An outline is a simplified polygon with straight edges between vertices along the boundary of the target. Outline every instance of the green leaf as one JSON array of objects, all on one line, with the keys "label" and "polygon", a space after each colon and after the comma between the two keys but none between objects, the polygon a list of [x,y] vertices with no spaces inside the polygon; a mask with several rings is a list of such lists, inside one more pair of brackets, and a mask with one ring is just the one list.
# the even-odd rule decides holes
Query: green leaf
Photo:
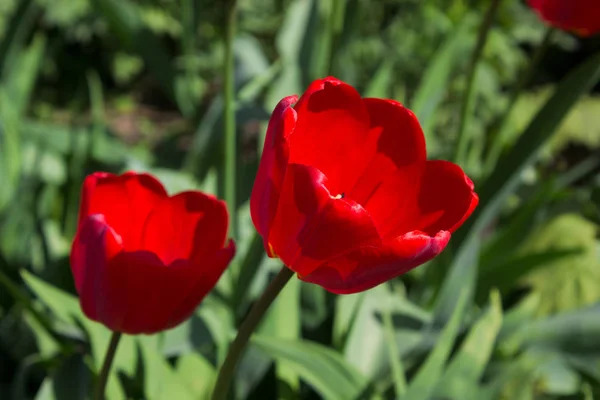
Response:
[{"label": "green leaf", "polygon": [[371,80],[370,80],[364,93],[364,97],[373,98],[391,98],[391,90],[394,77],[394,63],[391,58],[386,58],[379,67]]},{"label": "green leaf", "polygon": [[[293,341],[300,339],[300,314],[301,310],[300,303],[300,293],[301,281],[298,279],[291,279],[277,297],[267,312],[258,332],[262,337],[271,337]],[[276,367],[276,374],[281,381],[287,383],[290,388],[299,389],[299,382],[298,375],[293,366],[288,362],[284,360],[279,360]]]},{"label": "green leaf", "polygon": [[155,334],[154,336],[142,336],[135,338],[139,346],[143,360],[144,382],[144,388],[147,400],[163,400],[176,399],[181,400],[194,399],[192,388],[188,387],[182,376],[178,375],[175,371],[164,358],[159,350],[159,342],[158,338]]},{"label": "green leaf", "polygon": [[192,106],[194,103],[185,99],[178,99],[175,91],[176,85],[176,72],[166,51],[162,43],[156,35],[148,29],[143,20],[137,5],[129,1],[111,0],[92,0],[92,4],[104,17],[119,39],[126,47],[140,55],[144,60],[146,66],[155,78],[161,85],[164,92],[173,100],[177,100],[181,110],[187,115],[193,112]]},{"label": "green leaf", "polygon": [[285,361],[291,370],[295,371],[304,381],[318,392],[325,400],[346,400],[356,398],[366,386],[367,380],[343,359],[340,354],[322,345],[301,340],[293,341],[256,335],[252,339],[252,343],[267,354],[277,362]]},{"label": "green leaf", "polygon": [[0,77],[4,81],[6,78],[4,74],[7,70],[13,69],[13,63],[19,54],[26,41],[29,34],[34,26],[36,18],[40,11],[34,0],[23,0],[18,2],[19,6],[11,17],[10,24],[5,31],[0,46]]},{"label": "green leaf", "polygon": [[592,304],[600,300],[600,293],[597,289],[600,285],[600,260],[597,253],[598,243],[596,236],[599,231],[598,226],[577,214],[564,214],[549,221],[532,235],[520,253],[531,256],[544,253],[548,256],[562,252],[562,257],[547,258],[543,269],[539,268],[532,272],[524,279],[524,283],[529,285],[534,293],[539,293],[541,299],[538,314],[543,315],[553,314],[557,312],[573,309]]},{"label": "green leaf", "polygon": [[583,309],[567,312],[541,320],[535,321],[521,325],[520,328],[502,342],[502,350],[510,354],[520,350],[530,348],[557,351],[579,355],[600,355],[600,344],[597,339],[600,334],[600,306],[597,305]]},{"label": "green leaf", "polygon": [[560,123],[581,96],[590,90],[600,77],[600,53],[591,57],[573,70],[560,82],[551,98],[544,105],[508,153],[502,157],[493,172],[480,189],[476,189],[480,197],[479,206],[471,217],[462,228],[454,234],[453,241],[461,246],[459,253],[469,247],[469,243],[477,238],[485,227],[498,215],[509,196],[513,193],[520,183],[523,171],[535,162],[540,151],[545,143],[550,139]]},{"label": "green leaf", "polygon": [[[97,372],[100,369],[110,337],[111,333],[107,328],[100,324],[87,319],[81,310],[77,298],[50,285],[26,271],[22,271],[21,275],[27,284],[36,294],[44,304],[65,326],[69,333],[76,335],[80,334],[77,323],[81,324],[89,336],[94,364]],[[133,337],[126,336],[122,339],[115,357],[114,365],[109,378],[107,389],[108,396],[122,397],[122,391],[117,374],[120,370],[129,376],[135,375],[137,354]]]},{"label": "green leaf", "polygon": [[307,41],[307,37],[310,33],[311,29],[311,19],[313,19],[314,0],[294,0],[289,4],[281,29],[277,34],[276,45],[280,58],[282,66],[282,70],[281,74],[274,82],[267,94],[265,105],[267,109],[272,110],[281,99],[290,95],[303,93],[304,89],[303,71],[301,65],[303,55],[302,51]]},{"label": "green leaf", "polygon": [[[490,299],[490,306],[471,329],[459,351],[452,359],[435,390],[435,395],[450,399],[466,399],[468,393],[475,394],[480,380],[491,357],[495,342],[502,323],[502,307],[499,292],[492,292]],[[475,396],[469,397],[475,399]]]},{"label": "green leaf", "polygon": [[209,398],[216,376],[216,372],[212,364],[211,364],[203,357],[197,353],[189,353],[179,358],[176,365],[177,374],[181,379],[186,384],[194,398],[204,400]]},{"label": "green leaf", "polygon": [[401,398],[407,400],[427,400],[434,393],[435,385],[441,377],[448,357],[449,356],[459,331],[464,313],[468,303],[468,289],[462,288],[460,292],[456,307],[448,323],[442,332],[435,347],[431,352],[410,383],[407,391]]},{"label": "green leaf", "polygon": [[449,84],[452,74],[461,62],[463,61],[469,47],[469,42],[474,40],[473,30],[475,20],[474,16],[469,14],[460,21],[454,31],[435,53],[435,55],[429,64],[418,87],[413,100],[410,104],[410,107],[417,116],[427,137],[431,136],[435,113],[448,89]]}]

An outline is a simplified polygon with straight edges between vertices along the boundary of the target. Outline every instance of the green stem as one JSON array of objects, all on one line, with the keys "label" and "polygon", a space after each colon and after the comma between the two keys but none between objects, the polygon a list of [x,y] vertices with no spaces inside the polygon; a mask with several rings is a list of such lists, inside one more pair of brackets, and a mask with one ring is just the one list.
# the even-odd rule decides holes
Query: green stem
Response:
[{"label": "green stem", "polygon": [[555,31],[552,27],[548,27],[542,40],[537,47],[531,60],[528,64],[526,68],[521,74],[511,93],[507,108],[496,125],[490,149],[485,161],[485,172],[489,174],[496,164],[501,153],[506,134],[506,126],[510,118],[509,118],[517,101],[530,81],[551,44]]},{"label": "green stem", "polygon": [[237,218],[236,213],[237,209],[236,192],[237,181],[236,177],[237,169],[237,142],[235,112],[234,64],[234,41],[236,29],[236,16],[237,4],[236,0],[224,0],[226,16],[225,61],[224,92],[224,126],[225,162],[224,170],[225,172],[225,200],[228,206],[231,224],[231,234],[235,237],[237,233]]},{"label": "green stem", "polygon": [[99,374],[95,392],[95,400],[104,400],[105,387],[107,383],[110,370],[112,364],[115,356],[118,344],[120,340],[122,334],[119,332],[113,332],[107,349],[100,374]]},{"label": "green stem", "polygon": [[501,0],[492,0],[486,14],[483,22],[480,27],[476,45],[469,63],[467,74],[467,84],[461,107],[456,149],[454,157],[455,162],[461,163],[464,159],[468,144],[468,136],[466,133],[466,129],[472,102],[475,77],[476,77],[477,67],[481,57],[494,20],[495,15],[500,4]]},{"label": "green stem", "polygon": [[290,279],[295,274],[291,270],[284,266],[278,274],[269,285],[254,305],[239,329],[236,337],[230,346],[229,351],[223,364],[220,369],[211,399],[214,400],[222,400],[226,399],[238,362],[252,334],[275,299]]}]

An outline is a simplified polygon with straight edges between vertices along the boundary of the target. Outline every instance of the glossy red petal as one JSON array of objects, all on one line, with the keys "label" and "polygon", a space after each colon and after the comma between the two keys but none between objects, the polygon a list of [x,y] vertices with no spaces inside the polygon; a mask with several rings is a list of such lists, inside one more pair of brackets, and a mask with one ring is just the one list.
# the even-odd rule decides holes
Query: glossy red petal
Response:
[{"label": "glossy red petal", "polygon": [[458,165],[445,161],[428,161],[418,197],[419,220],[415,229],[421,230],[431,235],[442,230],[453,232],[459,227],[474,210],[478,202],[478,197],[473,191],[473,183]]},{"label": "glossy red petal", "polygon": [[270,227],[276,212],[280,192],[282,187],[289,156],[288,136],[292,133],[295,127],[297,114],[292,106],[297,100],[297,96],[289,96],[280,101],[273,112],[268,127],[260,163],[250,199],[250,207],[252,220],[259,234],[264,238],[268,238]]},{"label": "glossy red petal", "polygon": [[386,171],[421,162],[426,161],[426,145],[424,135],[419,122],[414,113],[398,102],[392,100],[382,99],[364,98],[370,118],[370,130],[378,132],[377,158],[375,161]]},{"label": "glossy red petal", "polygon": [[364,167],[364,163],[356,162],[356,158],[362,159],[362,155],[354,150],[365,144],[369,134],[369,115],[366,107],[357,91],[350,86],[334,78],[327,78],[313,82],[295,106],[298,116],[295,132],[289,137],[290,149],[290,163],[313,166],[327,176],[329,180],[329,189],[336,195],[350,189],[356,177]]},{"label": "glossy red petal", "polygon": [[218,251],[210,258],[198,261],[199,265],[194,265],[194,268],[198,268],[202,269],[203,273],[201,277],[189,293],[173,308],[164,325],[166,330],[176,326],[191,316],[204,297],[212,290],[234,256],[236,250],[234,242],[231,239],[226,247]]},{"label": "glossy red petal", "polygon": [[119,176],[100,172],[88,176],[85,180],[83,185],[79,218],[79,227],[80,229],[87,216],[94,214],[103,214],[107,223],[122,238],[125,249],[129,251],[139,249],[141,236],[139,234],[149,213],[153,207],[167,197],[167,193],[161,183],[150,175],[129,172]]},{"label": "glossy red petal", "polygon": [[114,269],[112,262],[123,250],[121,239],[106,222],[104,216],[100,214],[93,214],[84,219],[73,243],[70,260],[76,288],[80,296],[80,301],[83,312],[91,319],[103,323],[113,329],[118,328],[123,318],[126,308],[122,306],[125,299],[126,288],[119,287],[122,282],[118,279],[119,271]]},{"label": "glossy red petal", "polygon": [[349,200],[332,196],[327,187],[327,179],[323,173],[311,166],[291,164],[288,167],[277,213],[271,231],[270,242],[275,252],[287,266],[300,274],[307,274],[328,259],[365,244],[380,242],[379,235],[368,213],[358,204]]},{"label": "glossy red petal", "polygon": [[338,294],[351,294],[367,290],[403,274],[437,256],[446,246],[450,238],[450,232],[442,231],[433,237],[417,232],[408,233],[396,239],[384,242],[380,247],[365,246],[329,261],[310,274],[299,278],[305,281],[317,284],[329,291]]},{"label": "glossy red petal", "polygon": [[145,224],[138,234],[142,237],[140,250],[146,250],[155,254],[167,265],[176,260],[199,259],[212,255],[223,247],[226,239],[228,222],[228,216],[225,203],[211,196],[195,191],[180,193],[172,197],[163,199],[149,214]]}]

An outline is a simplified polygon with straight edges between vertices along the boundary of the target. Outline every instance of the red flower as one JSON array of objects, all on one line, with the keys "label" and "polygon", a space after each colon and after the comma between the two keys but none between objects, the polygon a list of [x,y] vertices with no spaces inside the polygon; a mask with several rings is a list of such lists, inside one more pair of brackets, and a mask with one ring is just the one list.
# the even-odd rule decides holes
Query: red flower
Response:
[{"label": "red flower", "polygon": [[112,330],[131,334],[152,333],[174,327],[189,317],[200,302],[216,283],[235,253],[235,246],[231,240],[225,247],[228,219],[225,203],[195,190],[169,197],[160,182],[150,175],[130,172],[119,176],[106,173],[94,173],[86,178],[83,186],[77,233],[71,250],[71,266],[83,311],[91,319],[102,323]]},{"label": "red flower", "polygon": [[596,0],[528,0],[529,5],[536,11],[541,18],[551,25],[564,30],[573,31],[583,36],[588,36],[600,32],[600,1]]},{"label": "red flower", "polygon": [[445,248],[451,233],[459,227],[472,212],[478,201],[471,181],[457,165],[444,161],[426,161],[425,138],[414,114],[395,101],[379,99],[364,99],[349,85],[331,77],[313,82],[298,102],[296,96],[285,97],[275,109],[270,121],[261,161],[251,197],[252,218],[270,256],[277,256],[304,281],[315,283],[334,293],[347,294],[366,290],[404,273],[433,258]]}]

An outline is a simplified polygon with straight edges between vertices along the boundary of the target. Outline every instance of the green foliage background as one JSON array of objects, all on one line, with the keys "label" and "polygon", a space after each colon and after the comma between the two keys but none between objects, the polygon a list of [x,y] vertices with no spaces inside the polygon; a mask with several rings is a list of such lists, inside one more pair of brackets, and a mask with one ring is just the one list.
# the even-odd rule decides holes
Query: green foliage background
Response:
[{"label": "green foliage background", "polygon": [[[340,297],[293,279],[273,305],[237,372],[234,399],[508,399],[592,399],[600,397],[600,250],[597,227],[600,222],[600,96],[600,38],[579,39],[565,32],[553,32],[548,49],[507,117],[511,94],[548,30],[521,0],[503,0],[476,71],[466,128],[468,155],[458,160],[475,182],[482,201],[477,213],[456,233],[444,255],[397,280],[360,294]],[[109,338],[107,329],[85,319],[78,306],[68,262],[82,179],[91,171],[150,170],[173,192],[196,187],[223,197],[224,1],[217,0],[1,0],[0,11],[0,399],[87,399]],[[489,0],[239,0],[238,31],[234,44],[238,167],[238,254],[232,266],[190,320],[171,331],[149,337],[128,337],[121,343],[108,389],[108,399],[207,399],[235,329],[280,264],[265,257],[249,216],[248,201],[270,112],[280,97],[302,92],[311,80],[331,74],[355,86],[365,96],[395,98],[414,110],[425,130],[430,158],[453,159],[466,83],[468,64]]]}]

